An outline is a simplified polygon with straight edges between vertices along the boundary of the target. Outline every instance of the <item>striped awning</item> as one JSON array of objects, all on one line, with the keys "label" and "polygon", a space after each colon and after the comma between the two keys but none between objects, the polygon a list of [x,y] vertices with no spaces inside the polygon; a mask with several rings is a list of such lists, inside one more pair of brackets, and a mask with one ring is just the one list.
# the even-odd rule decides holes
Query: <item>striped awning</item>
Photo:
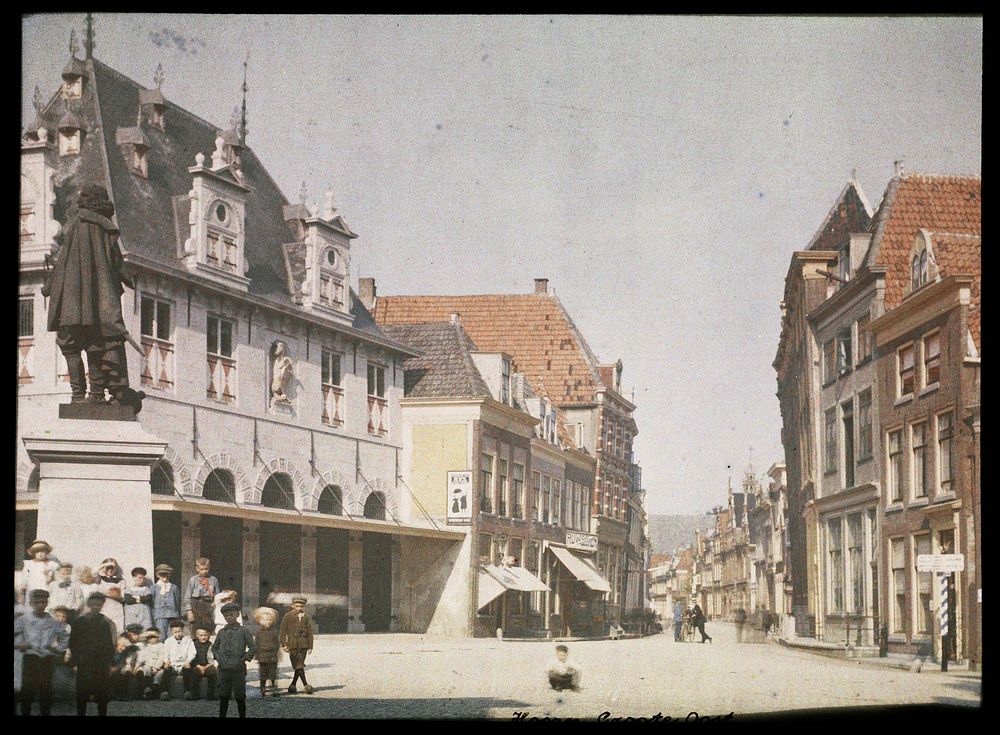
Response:
[{"label": "striped awning", "polygon": [[607,580],[603,577],[590,559],[577,554],[565,547],[550,545],[549,549],[563,565],[577,580],[581,581],[592,590],[603,592],[611,592],[611,587]]}]

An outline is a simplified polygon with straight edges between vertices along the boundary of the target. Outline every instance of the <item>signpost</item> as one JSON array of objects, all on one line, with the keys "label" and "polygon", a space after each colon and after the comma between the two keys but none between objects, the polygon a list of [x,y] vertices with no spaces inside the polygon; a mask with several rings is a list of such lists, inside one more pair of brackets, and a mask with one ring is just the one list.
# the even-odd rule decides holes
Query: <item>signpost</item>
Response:
[{"label": "signpost", "polygon": [[939,574],[939,596],[940,602],[939,613],[941,648],[941,672],[947,672],[950,649],[949,642],[954,634],[950,632],[950,606],[949,602],[950,584],[950,578],[955,572],[964,570],[964,554],[922,554],[917,556],[917,571],[922,572],[930,572]]}]

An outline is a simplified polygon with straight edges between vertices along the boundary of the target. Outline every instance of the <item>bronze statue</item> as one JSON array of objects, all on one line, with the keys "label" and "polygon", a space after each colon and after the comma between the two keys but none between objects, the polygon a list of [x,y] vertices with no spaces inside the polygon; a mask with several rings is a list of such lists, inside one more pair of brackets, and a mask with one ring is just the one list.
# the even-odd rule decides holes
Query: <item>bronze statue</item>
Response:
[{"label": "bronze statue", "polygon": [[[48,330],[57,332],[56,341],[66,360],[74,403],[87,401],[86,376],[81,352],[86,351],[90,377],[90,402],[102,404],[107,402],[133,406],[138,414],[144,393],[133,391],[129,386],[124,343],[129,336],[124,324],[121,307],[123,284],[135,288],[132,282],[123,272],[123,258],[118,242],[118,230],[111,220],[115,210],[104,187],[90,183],[80,189],[75,210],[70,212],[60,248],[42,291],[50,300],[48,311]],[[104,398],[107,389],[110,399]]]}]

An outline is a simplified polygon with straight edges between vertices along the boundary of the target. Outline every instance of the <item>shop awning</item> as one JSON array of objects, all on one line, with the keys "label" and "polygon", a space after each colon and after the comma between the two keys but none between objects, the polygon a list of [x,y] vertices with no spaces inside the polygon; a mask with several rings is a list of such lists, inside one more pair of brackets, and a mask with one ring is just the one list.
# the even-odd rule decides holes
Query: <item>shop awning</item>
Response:
[{"label": "shop awning", "polygon": [[611,592],[610,583],[603,577],[590,559],[576,554],[567,548],[551,545],[549,549],[572,575],[591,589],[602,592]]},{"label": "shop awning", "polygon": [[487,565],[479,574],[479,589],[478,604],[481,609],[505,591],[510,590],[530,592],[535,591],[549,591],[549,587],[523,567],[498,567],[494,565]]}]

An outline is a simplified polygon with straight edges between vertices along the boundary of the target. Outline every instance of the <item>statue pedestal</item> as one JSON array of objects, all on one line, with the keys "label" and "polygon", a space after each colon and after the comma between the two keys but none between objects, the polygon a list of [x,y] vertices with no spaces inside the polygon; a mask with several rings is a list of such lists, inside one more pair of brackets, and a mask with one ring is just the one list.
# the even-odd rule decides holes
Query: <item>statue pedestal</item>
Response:
[{"label": "statue pedestal", "polygon": [[53,545],[53,553],[59,560],[94,567],[107,556],[117,559],[126,574],[135,566],[143,566],[152,571],[153,555],[150,470],[163,456],[167,444],[146,432],[137,421],[59,419],[50,430],[22,437],[28,455],[39,467],[37,535]]}]

